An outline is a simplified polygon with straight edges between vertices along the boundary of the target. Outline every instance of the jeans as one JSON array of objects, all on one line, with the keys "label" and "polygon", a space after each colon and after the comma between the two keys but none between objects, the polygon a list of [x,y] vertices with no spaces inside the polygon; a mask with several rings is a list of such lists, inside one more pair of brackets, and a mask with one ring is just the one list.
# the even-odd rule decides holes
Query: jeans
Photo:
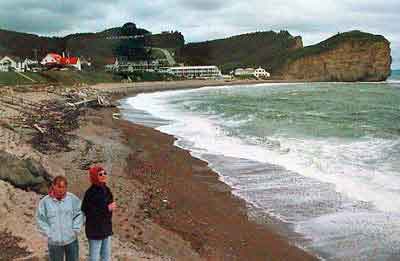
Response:
[{"label": "jeans", "polygon": [[79,261],[79,245],[78,240],[75,240],[75,241],[67,245],[63,246],[52,245],[48,245],[49,253],[49,260],[52,261],[64,261],[64,254],[66,258],[66,261]]},{"label": "jeans", "polygon": [[100,261],[98,260],[105,261],[110,261],[111,259],[111,236],[101,240],[90,240],[89,238],[89,261]]}]

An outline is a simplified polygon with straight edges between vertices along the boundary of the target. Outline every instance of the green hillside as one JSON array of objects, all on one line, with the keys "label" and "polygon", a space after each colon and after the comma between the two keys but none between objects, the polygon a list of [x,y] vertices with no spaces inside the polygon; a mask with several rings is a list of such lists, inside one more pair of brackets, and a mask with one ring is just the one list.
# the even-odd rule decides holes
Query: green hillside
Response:
[{"label": "green hillside", "polygon": [[20,85],[36,83],[48,83],[47,79],[43,77],[36,73],[25,73],[23,74],[27,76],[33,80],[35,80],[35,82],[32,81],[26,78],[15,72],[0,72],[0,85]]},{"label": "green hillside", "polygon": [[4,30],[0,30],[0,56],[9,55],[13,56],[22,57],[35,58],[36,54],[39,57],[43,57],[49,52],[56,52],[61,53],[65,48],[65,42],[62,38],[54,37],[42,37],[32,34],[23,33]]},{"label": "green hillside", "polygon": [[187,64],[195,65],[207,65],[212,64],[220,66],[225,73],[237,67],[247,67],[262,66],[270,71],[274,71],[279,64],[282,57],[291,51],[302,47],[302,42],[301,37],[294,37],[286,31],[281,31],[278,33],[271,31],[266,32],[259,32],[240,35],[222,39],[197,43],[191,43],[186,45],[182,50],[178,60]]},{"label": "green hillside", "polygon": [[107,82],[120,82],[123,78],[122,76],[114,75],[110,73],[104,72],[89,72],[67,71],[45,71],[47,72],[34,73],[30,72],[22,74],[32,79],[34,82],[25,77],[15,72],[0,72],[0,86],[13,85],[43,84],[57,84],[66,85],[83,84],[81,83],[89,84],[93,84]]},{"label": "green hillside", "polygon": [[[34,58],[36,56],[40,59],[50,52],[65,53],[74,56],[80,56],[90,60],[97,71],[102,70],[105,64],[114,63],[116,56],[123,56],[133,60],[166,59],[160,48],[166,49],[173,55],[176,62],[188,65],[217,65],[224,73],[228,73],[232,70],[239,67],[262,67],[276,76],[281,72],[283,67],[290,62],[306,56],[314,56],[334,49],[341,43],[350,41],[358,44],[387,41],[383,36],[366,33],[358,31],[354,31],[338,34],[317,44],[303,48],[301,36],[294,37],[287,31],[276,32],[272,31],[249,33],[216,40],[186,44],[183,36],[179,31],[164,32],[152,35],[147,29],[138,28],[132,23],[127,23],[121,27],[112,28],[96,33],[86,33],[72,34],[62,38],[52,37],[41,37],[37,35],[0,30],[0,56],[5,55]],[[128,38],[123,36],[136,36]],[[3,77],[8,80],[8,75]]]},{"label": "green hillside", "polygon": [[[95,67],[101,68],[106,64],[114,62],[114,57],[118,55],[118,51],[122,52],[121,56],[138,56],[138,59],[148,59],[144,46],[151,46],[176,50],[182,47],[184,43],[184,38],[179,32],[175,32],[152,35],[148,30],[142,28],[138,28],[132,23],[126,23],[124,26],[112,28],[96,33],[81,33],[73,34],[63,37],[44,37],[32,34],[2,30],[0,28],[0,57],[5,55],[35,59],[36,57],[41,60],[48,52],[53,52],[61,54],[63,52],[72,56],[82,56],[91,60]],[[117,38],[128,35],[144,35],[144,38],[124,39]],[[132,52],[125,47],[130,46],[138,47]]]}]

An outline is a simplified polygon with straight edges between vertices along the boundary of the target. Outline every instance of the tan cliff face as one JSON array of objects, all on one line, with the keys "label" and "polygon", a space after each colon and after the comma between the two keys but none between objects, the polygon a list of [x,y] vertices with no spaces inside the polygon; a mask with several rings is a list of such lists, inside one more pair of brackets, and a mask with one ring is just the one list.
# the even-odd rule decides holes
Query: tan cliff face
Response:
[{"label": "tan cliff face", "polygon": [[333,49],[324,51],[318,54],[306,55],[296,59],[292,59],[283,66],[281,72],[283,78],[290,80],[296,79],[300,80],[315,81],[385,81],[390,74],[391,56],[390,43],[386,39],[382,41],[364,41],[350,40],[340,43]]},{"label": "tan cliff face", "polygon": [[302,37],[300,36],[296,36],[295,38],[294,36],[294,41],[295,43],[293,47],[290,49],[295,50],[300,49],[304,47],[303,44]]}]

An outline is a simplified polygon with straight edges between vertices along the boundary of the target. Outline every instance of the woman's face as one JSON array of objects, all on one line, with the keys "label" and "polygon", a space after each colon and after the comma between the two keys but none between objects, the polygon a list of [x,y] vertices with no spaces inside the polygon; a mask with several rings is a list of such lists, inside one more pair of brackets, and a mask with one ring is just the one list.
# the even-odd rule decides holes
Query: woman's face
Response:
[{"label": "woman's face", "polygon": [[107,181],[107,174],[105,170],[103,170],[99,172],[98,175],[99,182],[104,183],[108,182]]}]

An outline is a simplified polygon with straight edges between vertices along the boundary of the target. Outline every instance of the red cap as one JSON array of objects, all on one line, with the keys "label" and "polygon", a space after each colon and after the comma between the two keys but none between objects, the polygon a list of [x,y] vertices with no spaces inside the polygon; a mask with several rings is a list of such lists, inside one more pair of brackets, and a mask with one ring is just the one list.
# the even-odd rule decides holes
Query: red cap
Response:
[{"label": "red cap", "polygon": [[98,174],[102,171],[104,171],[104,168],[100,166],[93,166],[89,169],[89,173],[90,181],[91,183],[97,185],[101,185],[103,184],[99,181]]}]

